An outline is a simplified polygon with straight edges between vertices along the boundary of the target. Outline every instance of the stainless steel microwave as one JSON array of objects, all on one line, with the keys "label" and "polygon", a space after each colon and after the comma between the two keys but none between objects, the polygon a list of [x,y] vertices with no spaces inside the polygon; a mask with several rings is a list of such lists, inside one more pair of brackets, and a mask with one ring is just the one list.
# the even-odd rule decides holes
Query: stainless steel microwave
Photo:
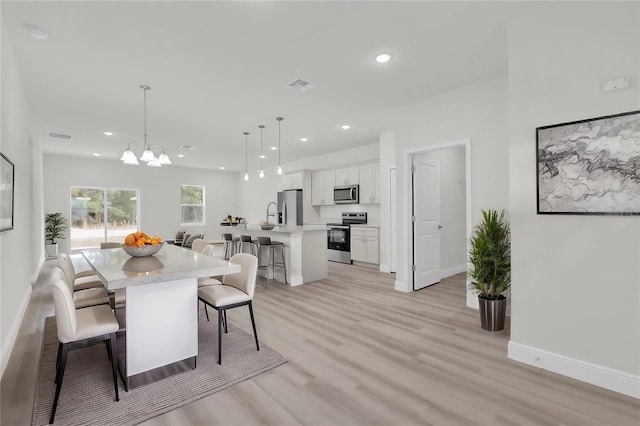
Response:
[{"label": "stainless steel microwave", "polygon": [[359,203],[359,185],[350,185],[346,186],[340,186],[334,187],[334,204],[355,204]]}]

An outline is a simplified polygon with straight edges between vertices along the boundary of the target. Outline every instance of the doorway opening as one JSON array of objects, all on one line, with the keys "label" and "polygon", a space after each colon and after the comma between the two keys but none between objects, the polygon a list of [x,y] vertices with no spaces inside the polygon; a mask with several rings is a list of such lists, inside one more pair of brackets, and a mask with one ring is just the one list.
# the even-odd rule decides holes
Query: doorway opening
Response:
[{"label": "doorway opening", "polygon": [[466,272],[468,260],[468,243],[471,233],[472,214],[471,203],[471,167],[470,138],[422,148],[407,154],[408,170],[409,195],[406,208],[410,216],[408,223],[410,238],[408,250],[407,275],[414,291],[433,285],[442,279],[459,273]]}]

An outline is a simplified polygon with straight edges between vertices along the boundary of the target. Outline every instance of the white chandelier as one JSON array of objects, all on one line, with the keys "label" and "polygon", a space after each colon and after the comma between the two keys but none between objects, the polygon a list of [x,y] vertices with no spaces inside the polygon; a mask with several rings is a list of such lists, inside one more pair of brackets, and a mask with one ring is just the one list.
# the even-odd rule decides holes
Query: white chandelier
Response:
[{"label": "white chandelier", "polygon": [[[164,148],[159,145],[149,145],[147,138],[147,114],[146,105],[147,107],[146,95],[147,91],[151,89],[148,85],[140,85],[139,87],[143,89],[144,93],[144,151],[140,158],[141,161],[146,162],[147,165],[151,167],[160,167],[164,165],[172,164],[167,154],[165,153]],[[120,159],[124,164],[131,165],[139,165],[138,159],[131,149],[132,147],[141,145],[134,143],[130,143]],[[160,153],[157,157],[153,151],[155,147],[159,148]]]}]

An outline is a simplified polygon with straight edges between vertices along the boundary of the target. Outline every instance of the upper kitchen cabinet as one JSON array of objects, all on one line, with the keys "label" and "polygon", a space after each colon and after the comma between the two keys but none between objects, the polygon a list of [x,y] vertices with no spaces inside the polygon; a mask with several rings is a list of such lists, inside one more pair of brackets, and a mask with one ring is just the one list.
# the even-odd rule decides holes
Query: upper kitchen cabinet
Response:
[{"label": "upper kitchen cabinet", "polygon": [[355,167],[350,167],[338,169],[335,170],[335,186],[354,185],[359,184],[359,166],[353,166]]},{"label": "upper kitchen cabinet", "polygon": [[378,163],[373,164],[361,165],[359,168],[360,204],[376,204],[380,203],[380,196],[379,192],[380,182],[380,164]]},{"label": "upper kitchen cabinet", "polygon": [[321,171],[312,173],[311,178],[311,203],[318,206],[325,205],[333,205],[333,190],[336,185],[336,175],[335,170],[329,170],[325,171]]},{"label": "upper kitchen cabinet", "polygon": [[282,176],[282,190],[299,189],[304,189],[303,172],[292,173],[286,174]]}]

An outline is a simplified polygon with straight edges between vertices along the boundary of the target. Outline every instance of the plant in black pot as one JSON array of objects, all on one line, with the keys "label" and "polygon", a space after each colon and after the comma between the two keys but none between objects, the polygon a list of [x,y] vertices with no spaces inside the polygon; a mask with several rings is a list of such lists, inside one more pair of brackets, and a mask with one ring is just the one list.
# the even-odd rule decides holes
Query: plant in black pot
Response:
[{"label": "plant in black pot", "polygon": [[47,242],[45,246],[47,258],[53,258],[57,256],[58,252],[58,245],[56,241],[58,239],[64,239],[64,231],[67,229],[65,225],[65,219],[61,212],[49,213],[45,215],[45,238]]},{"label": "plant in black pot", "polygon": [[475,227],[470,243],[471,247],[469,252],[472,268],[469,273],[471,280],[470,287],[478,292],[479,308],[482,328],[491,331],[496,331],[504,329],[506,310],[506,296],[511,284],[511,257],[510,226],[504,210],[499,213],[495,210],[482,210],[483,220]]}]

